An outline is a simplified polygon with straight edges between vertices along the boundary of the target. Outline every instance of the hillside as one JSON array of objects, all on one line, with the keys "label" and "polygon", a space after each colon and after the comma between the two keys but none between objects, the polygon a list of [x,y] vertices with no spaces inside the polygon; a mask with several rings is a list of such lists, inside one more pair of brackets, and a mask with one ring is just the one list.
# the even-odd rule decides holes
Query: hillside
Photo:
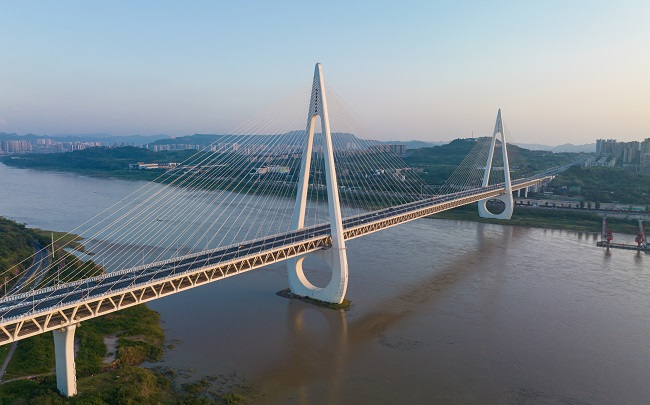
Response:
[{"label": "hillside", "polygon": [[556,153],[563,153],[567,152],[572,153],[595,153],[596,149],[596,143],[575,145],[570,143],[554,146],[539,144],[532,143],[532,144],[521,143],[517,143],[516,145],[523,148],[531,150],[539,150],[548,151]]},{"label": "hillside", "polygon": [[[439,185],[444,183],[476,144],[478,138],[467,138],[465,139],[457,139],[447,144],[439,146],[414,150],[409,152],[405,159],[410,166],[421,168],[427,173],[420,174],[424,181],[432,185]],[[577,159],[579,155],[572,153],[555,153],[539,150],[534,151],[522,148],[508,143],[508,156],[513,178],[520,178],[545,169],[570,163]]]},{"label": "hillside", "polygon": [[[8,269],[24,260],[34,254],[34,248],[32,244],[34,241],[38,241],[42,244],[46,244],[47,240],[38,235],[37,233],[21,224],[15,222],[0,216],[0,273],[4,273]],[[22,270],[25,266],[19,266],[16,271]]]},{"label": "hillside", "polygon": [[424,148],[431,147],[440,146],[446,144],[450,142],[431,142],[415,140],[407,141],[401,141],[396,140],[392,141],[385,141],[381,143],[388,144],[401,144],[406,146],[408,150]]},{"label": "hillside", "polygon": [[557,176],[550,185],[555,188],[555,194],[562,194],[562,186],[569,189],[564,193],[569,196],[581,196],[588,201],[604,203],[617,202],[627,204],[650,205],[650,175],[628,171],[619,168],[589,167],[574,166]]},{"label": "hillside", "polygon": [[[248,135],[243,136],[233,135],[197,134],[173,138],[161,139],[149,144],[152,145],[168,145],[179,144],[198,145],[205,146],[222,142],[227,143],[236,143],[250,145],[282,145],[302,149],[304,138],[304,131],[291,131],[286,133],[280,134]],[[349,133],[332,133],[332,140],[334,148],[345,149],[347,144],[354,144],[359,145],[368,144],[380,144],[383,142],[377,141],[369,141],[361,140],[354,135]],[[322,145],[322,133],[314,133],[314,145]]]},{"label": "hillside", "polygon": [[2,162],[10,166],[43,170],[66,171],[98,176],[125,177],[147,179],[152,179],[160,175],[161,171],[157,170],[142,170],[136,171],[128,170],[130,164],[140,162],[155,163],[182,162],[196,152],[192,150],[187,150],[156,152],[146,149],[131,147],[121,147],[117,148],[92,148],[66,153],[44,154],[28,154],[17,157],[8,157],[2,158]]}]

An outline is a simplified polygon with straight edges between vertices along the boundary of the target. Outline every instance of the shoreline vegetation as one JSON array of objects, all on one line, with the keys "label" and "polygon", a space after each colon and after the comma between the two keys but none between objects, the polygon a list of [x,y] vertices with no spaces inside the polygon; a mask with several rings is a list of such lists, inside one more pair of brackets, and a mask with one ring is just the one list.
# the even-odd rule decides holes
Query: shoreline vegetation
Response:
[{"label": "shoreline vegetation", "polygon": [[129,164],[140,162],[155,163],[164,163],[174,161],[184,161],[191,157],[196,151],[190,150],[155,152],[146,149],[131,147],[121,147],[119,148],[92,148],[73,152],[46,154],[31,154],[16,156],[8,156],[0,159],[2,163],[12,167],[68,173],[104,178],[118,178],[122,179],[152,181],[166,172],[162,169],[140,170],[129,170]]},{"label": "shoreline vegetation", "polygon": [[[198,155],[196,150],[181,150],[154,152],[148,149],[129,147],[115,148],[93,148],[75,152],[55,154],[31,154],[2,158],[3,163],[16,167],[43,170],[53,170],[97,177],[133,180],[154,180],[161,184],[174,183],[175,175],[173,170],[167,173],[162,169],[151,169],[145,170],[129,169],[129,165],[138,162],[154,163],[192,161]],[[571,167],[556,178],[551,185],[555,190],[555,196],[574,201],[579,205],[599,207],[601,203],[609,203],[618,199],[621,203],[643,205],[648,197],[643,191],[645,185],[650,186],[650,176],[623,172],[619,169]],[[474,140],[458,139],[446,145],[412,150],[405,158],[406,163],[423,171],[420,175],[429,185],[442,184],[475,144]],[[511,220],[493,222],[514,225],[581,231],[600,232],[602,219],[594,213],[561,209],[521,208],[515,205],[515,212]],[[512,145],[508,150],[519,171],[534,170],[575,161],[578,154],[565,153],[555,154],[538,151],[532,151]],[[274,191],[281,187],[283,193],[294,184],[280,174],[272,179],[262,180],[246,191],[236,182],[226,188],[231,191],[255,194],[264,194],[269,192],[265,186],[265,181],[284,179],[284,186],[275,186]],[[478,217],[474,204],[472,208],[462,207],[438,214],[434,217],[471,221],[491,222]],[[637,234],[639,226],[633,221],[609,218],[610,226],[615,233]],[[342,203],[355,206],[359,199],[353,192],[343,188],[340,192]],[[299,159],[288,159],[287,164],[293,172],[299,169]],[[244,155],[232,156],[245,167],[256,165],[250,162],[246,163]],[[239,176],[224,167],[221,176]],[[622,175],[626,175],[624,184],[630,185],[625,189],[617,179]],[[315,190],[310,196],[315,193],[320,201],[326,198],[321,191]],[[590,201],[585,203],[576,190],[581,190]],[[210,139],[188,138],[188,143],[194,139],[207,143]],[[202,186],[209,189],[218,185],[207,183]],[[543,194],[534,197],[547,199]]]},{"label": "shoreline vegetation", "polygon": [[[504,220],[484,218],[479,217],[477,204],[474,203],[436,214],[427,218],[436,219],[446,219],[516,226],[521,226],[582,232],[600,233],[602,225],[602,217],[595,213],[566,209],[554,209],[522,207],[515,205],[511,220]],[[618,233],[636,235],[638,231],[638,219],[608,218],[609,227],[613,230],[614,234]]]},{"label": "shoreline vegetation", "polygon": [[[195,382],[188,370],[176,370],[155,364],[162,358],[164,350],[173,348],[174,344],[165,346],[165,335],[158,313],[142,304],[80,323],[75,334],[75,357],[78,395],[72,398],[61,397],[56,386],[53,336],[51,332],[20,340],[4,374],[0,379],[0,404],[93,404],[225,404],[244,403],[255,397],[256,391],[243,380],[233,380],[232,376],[205,377]],[[51,231],[30,228],[0,216],[0,248],[16,248],[17,254],[9,256],[0,250],[2,263],[7,269],[34,254],[32,242],[36,241],[43,246],[51,242]],[[94,275],[100,269],[91,260],[83,261],[70,254],[65,269],[83,270],[85,277]],[[76,235],[68,235],[60,240],[63,233],[54,231],[55,247],[64,246],[82,248],[82,238]],[[4,363],[12,344],[0,345],[0,364]],[[180,384],[179,377],[189,382]]]},{"label": "shoreline vegetation", "polygon": [[[93,148],[75,152],[55,154],[33,154],[2,158],[5,164],[15,167],[57,171],[106,178],[115,178],[131,180],[154,180],[159,183],[173,183],[175,176],[162,169],[139,170],[129,169],[129,165],[138,162],[154,163],[191,161],[197,152],[193,150],[181,150],[156,152],[146,149],[131,147],[115,148]],[[564,197],[578,202],[581,197],[571,190],[582,189],[595,202],[596,207],[617,197],[623,197],[624,202],[643,204],[645,195],[634,187],[635,192],[622,188],[615,180],[620,173],[611,174],[602,168],[587,168],[573,167],[553,180],[563,187],[557,187],[558,196],[569,193]],[[442,184],[475,144],[472,140],[458,139],[446,145],[429,148],[415,149],[405,157],[406,163],[423,171],[420,175],[429,184]],[[600,232],[602,219],[595,214],[569,210],[526,209],[515,206],[515,213],[510,221],[491,220],[495,223],[581,231]],[[520,148],[513,145],[508,151],[512,156],[512,164],[528,170],[536,170],[573,161],[580,155],[568,153],[554,154]],[[444,218],[471,221],[492,222],[478,217],[475,206],[463,207],[437,214],[434,218]],[[638,226],[630,221],[608,218],[613,232],[636,234]],[[358,197],[344,189],[341,193],[341,203],[355,206]],[[265,194],[264,180],[245,192],[255,194]],[[293,171],[298,170],[298,160],[290,159],[287,164]],[[244,191],[234,183],[227,189],[234,192]],[[225,168],[223,175],[234,175]],[[206,183],[203,187],[208,189],[214,185]],[[285,187],[291,187],[291,183],[287,181]],[[646,175],[638,181],[645,181]],[[633,184],[629,178],[626,184]],[[578,187],[568,187],[575,183]],[[318,199],[325,198],[319,194]]]},{"label": "shoreline vegetation", "polygon": [[[3,284],[7,282],[6,288],[8,292],[19,282],[24,283],[18,292],[24,292],[34,287],[39,288],[46,287],[55,279],[55,275],[71,281],[102,274],[106,270],[91,260],[83,261],[73,254],[63,249],[71,248],[91,256],[93,252],[88,252],[80,242],[82,238],[77,235],[31,228],[0,216],[0,273],[5,274],[6,279],[0,280]],[[51,250],[52,239],[54,239],[54,261],[58,264],[50,267],[47,273],[41,278],[33,277],[27,280],[14,276],[31,266],[32,262],[31,258],[35,253],[35,249],[44,247],[47,249],[48,263],[51,258]],[[4,295],[5,291],[0,291],[0,296]],[[12,269],[9,273],[5,273],[10,269]]]}]

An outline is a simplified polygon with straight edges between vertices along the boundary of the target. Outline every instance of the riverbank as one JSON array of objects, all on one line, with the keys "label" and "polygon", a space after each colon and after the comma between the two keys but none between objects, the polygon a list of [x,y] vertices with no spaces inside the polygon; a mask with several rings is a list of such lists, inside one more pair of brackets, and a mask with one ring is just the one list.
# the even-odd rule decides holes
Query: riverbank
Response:
[{"label": "riverbank", "polygon": [[[198,381],[177,385],[175,380],[180,372],[185,377],[192,372],[185,370],[178,370],[156,366],[164,351],[164,332],[160,325],[160,315],[143,304],[82,323],[76,332],[76,366],[78,395],[73,398],[62,398],[56,387],[53,338],[51,333],[42,334],[19,342],[16,352],[3,379],[10,381],[0,384],[0,404],[30,403],[75,404],[114,404],[118,403],[161,404],[196,403],[207,404],[244,403],[255,395],[255,390],[244,383],[233,382],[224,377],[204,377]],[[106,340],[113,336],[117,336],[116,352],[107,352]],[[116,357],[107,364],[103,360],[110,355]]]},{"label": "riverbank", "polygon": [[163,169],[139,170],[130,169],[130,165],[140,162],[154,163],[177,162],[185,161],[197,151],[190,150],[154,152],[146,149],[131,147],[121,147],[119,148],[93,148],[67,153],[37,154],[29,154],[17,156],[8,156],[0,158],[1,162],[9,166],[45,171],[73,173],[81,175],[104,178],[116,178],[128,180],[141,180],[150,181],[155,179],[165,172]]},{"label": "riverbank", "polygon": [[[511,220],[504,220],[481,218],[478,214],[477,204],[471,204],[442,212],[430,217],[436,219],[447,219],[507,225],[533,227],[549,229],[556,229],[585,232],[600,232],[602,227],[602,217],[594,213],[564,209],[538,209],[515,206]],[[610,228],[616,233],[636,235],[638,231],[638,223],[637,219],[613,218],[608,218]]]},{"label": "riverbank", "polygon": [[[136,161],[151,162],[186,162],[186,166],[191,167],[191,162],[198,159],[199,154],[192,150],[155,153],[145,149],[127,147],[123,148],[96,148],[65,154],[31,154],[18,157],[5,157],[2,162],[13,167],[60,171],[95,177],[153,181],[163,184],[174,184],[184,188],[184,182],[179,180],[181,171],[165,171],[161,169],[135,170],[128,168]],[[517,205],[515,214],[509,224],[516,225],[598,232],[601,226],[596,215],[588,211],[583,214],[567,208],[550,209],[554,206],[584,206],[590,209],[593,204],[579,196],[554,196],[563,200],[550,200],[518,199],[519,203],[531,204],[530,210],[519,209]],[[649,208],[644,194],[638,192],[648,176],[632,177],[621,185],[609,171],[583,169],[573,167],[564,174],[577,184],[581,184],[588,179],[592,189],[595,181],[599,190],[617,189],[616,195],[598,196],[591,190],[587,195],[594,201],[593,206],[614,209],[628,208],[638,210]],[[295,184],[282,177],[264,180],[259,176],[253,186],[244,180],[251,171],[245,170],[237,174],[231,173],[227,170],[211,168],[212,176],[204,175],[208,180],[201,183],[200,188],[208,190],[220,189],[257,195],[272,194],[295,195]],[[637,234],[638,225],[626,220],[618,221],[609,216],[610,224],[614,231],[629,234]],[[340,193],[341,203],[356,206],[364,197],[351,189],[341,188]],[[459,208],[453,214],[445,213],[436,216],[442,218],[487,222],[476,215],[467,215],[467,209]],[[218,161],[229,162],[227,166],[232,166],[234,161],[240,162],[235,166],[254,168],[255,164],[238,155],[223,154]],[[294,174],[298,169],[299,160],[289,159],[286,166]],[[432,156],[416,158],[412,156],[410,163],[416,166],[429,160]],[[308,197],[316,201],[326,198],[323,193],[313,193]],[[533,211],[536,204],[548,206],[549,210],[543,212]],[[429,171],[440,171],[444,165],[427,166]],[[230,182],[222,183],[224,176],[232,178]],[[616,198],[620,203],[605,202]],[[616,173],[620,175],[630,176],[627,172]],[[612,216],[621,214],[612,211]],[[365,209],[375,209],[365,205]],[[220,179],[212,182],[210,178]],[[477,210],[470,208],[474,214]]]},{"label": "riverbank", "polygon": [[[176,384],[177,370],[156,366],[163,356],[165,336],[158,313],[143,304],[83,322],[78,325],[75,335],[75,360],[78,394],[75,398],[63,398],[56,389],[54,341],[51,332],[18,341],[14,354],[10,354],[11,344],[0,346],[0,365],[11,355],[4,375],[0,376],[0,404],[32,403],[71,404],[102,404],[125,403],[152,404],[169,403],[242,403],[252,396],[253,389],[242,383],[235,383],[216,377],[180,385]],[[42,243],[51,238],[52,231],[27,228],[13,221],[0,217],[2,221],[2,242],[7,246],[27,246],[36,239]],[[80,272],[80,277],[92,276],[103,270],[89,260],[83,261],[66,252],[66,265],[62,272]],[[55,247],[61,251],[62,246],[72,246],[83,251],[82,239],[76,235],[55,232]],[[10,268],[24,259],[28,252],[21,252],[20,256],[2,257]]]}]

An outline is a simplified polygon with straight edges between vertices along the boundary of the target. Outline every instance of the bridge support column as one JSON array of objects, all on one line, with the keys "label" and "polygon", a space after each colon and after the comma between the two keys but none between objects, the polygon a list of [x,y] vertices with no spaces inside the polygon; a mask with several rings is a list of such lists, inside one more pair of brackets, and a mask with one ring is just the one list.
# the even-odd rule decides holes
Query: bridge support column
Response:
[{"label": "bridge support column", "polygon": [[508,195],[504,194],[499,196],[491,198],[488,200],[497,200],[502,201],[505,205],[504,211],[499,214],[495,214],[491,212],[487,209],[487,205],[488,199],[487,199],[478,201],[478,206],[479,216],[483,218],[506,219],[510,219],[513,213],[514,201],[512,194]]},{"label": "bridge support column", "polygon": [[305,256],[288,260],[287,265],[289,282],[291,290],[294,294],[332,303],[342,303],[347,289],[348,272],[345,242],[343,234],[342,216],[341,211],[331,135],[322,66],[319,62],[315,68],[306,131],[307,139],[303,149],[302,161],[292,225],[294,229],[300,229],[304,227],[307,196],[315,126],[317,117],[321,118],[321,128],[325,145],[325,172],[328,206],[332,243],[332,247],[318,253],[331,269],[332,277],[328,285],[322,289],[311,284],[305,276],[302,266]]},{"label": "bridge support column", "polygon": [[343,300],[346,293],[348,280],[347,259],[345,249],[335,249],[333,248],[309,254],[316,256],[328,265],[332,273],[330,281],[326,287],[320,288],[313,285],[306,277],[303,270],[303,262],[307,255],[297,258],[288,259],[288,267],[289,285],[292,292],[297,295],[312,298],[317,300],[340,304]]},{"label": "bridge support column", "polygon": [[67,397],[71,397],[77,395],[76,372],[74,357],[74,335],[77,325],[73,324],[53,331],[55,347],[56,375],[57,387],[61,394]]},{"label": "bridge support column", "polygon": [[[510,219],[513,213],[514,205],[511,183],[507,150],[507,145],[501,117],[501,111],[499,108],[498,112],[485,170],[482,186],[485,187],[489,185],[490,173],[492,166],[495,149],[496,147],[497,137],[500,137],[501,145],[501,150],[503,158],[503,163],[505,194],[491,198],[478,201],[478,209],[480,217],[485,218],[506,219]],[[499,200],[505,203],[505,210],[499,214],[494,214],[489,211],[486,206],[488,200]]]},{"label": "bridge support column", "polygon": [[524,190],[524,197],[527,198],[528,198],[528,189],[529,189],[527,186]]}]

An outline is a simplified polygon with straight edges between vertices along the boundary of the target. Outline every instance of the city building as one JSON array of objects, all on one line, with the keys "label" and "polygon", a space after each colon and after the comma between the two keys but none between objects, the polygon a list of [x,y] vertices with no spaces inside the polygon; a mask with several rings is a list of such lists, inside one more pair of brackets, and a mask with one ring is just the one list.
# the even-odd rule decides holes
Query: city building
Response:
[{"label": "city building", "polygon": [[635,169],[644,167],[646,161],[643,157],[644,154],[650,154],[650,137],[641,142],[636,141],[626,142],[619,142],[614,139],[598,139],[596,142],[596,150],[597,156],[593,160],[589,160],[586,164],[588,166],[599,166],[612,167],[616,165]]},{"label": "city building", "polygon": [[32,144],[25,140],[8,140],[0,142],[0,148],[3,152],[7,153],[30,152],[32,151]]},{"label": "city building", "polygon": [[371,145],[369,149],[372,151],[376,151],[390,153],[394,153],[398,155],[405,155],[407,150],[406,145],[402,144],[381,144],[377,145]]}]

